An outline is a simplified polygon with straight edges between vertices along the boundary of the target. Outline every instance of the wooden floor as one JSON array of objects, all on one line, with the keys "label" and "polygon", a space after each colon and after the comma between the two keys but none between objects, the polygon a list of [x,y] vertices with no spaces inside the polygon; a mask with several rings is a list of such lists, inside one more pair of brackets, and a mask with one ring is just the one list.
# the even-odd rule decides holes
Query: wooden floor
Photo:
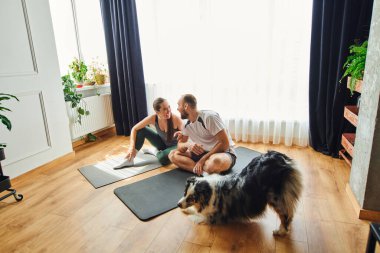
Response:
[{"label": "wooden floor", "polygon": [[108,136],[101,139],[94,143],[82,145],[76,149],[76,159],[54,166],[41,168],[20,176],[12,181],[13,185],[25,198],[17,204],[12,197],[0,202],[0,252],[177,252],[340,252],[364,252],[368,233],[368,222],[357,219],[352,206],[344,189],[349,177],[349,169],[343,160],[334,159],[316,152],[309,148],[286,147],[281,145],[247,144],[241,143],[237,144],[262,152],[271,149],[285,153],[296,160],[303,175],[305,189],[293,223],[291,233],[286,238],[274,238],[271,232],[279,225],[279,218],[269,209],[265,217],[247,224],[233,224],[213,226],[193,224],[179,209],[175,209],[148,222],[139,221],[124,204],[114,195],[113,189],[172,169],[173,165],[154,170],[95,190],[78,171],[80,167],[100,161],[111,155],[115,155],[126,151],[128,143],[127,137]]}]

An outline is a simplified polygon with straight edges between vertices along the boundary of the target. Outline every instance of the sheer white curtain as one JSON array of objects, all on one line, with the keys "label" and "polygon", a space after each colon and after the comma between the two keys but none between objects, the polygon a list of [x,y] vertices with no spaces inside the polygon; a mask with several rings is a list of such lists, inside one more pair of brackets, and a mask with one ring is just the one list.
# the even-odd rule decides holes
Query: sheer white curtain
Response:
[{"label": "sheer white curtain", "polygon": [[223,0],[143,0],[137,1],[137,8],[145,78],[147,87],[148,107],[152,112],[152,101],[158,96],[167,98],[175,111],[180,94],[191,93],[197,97],[200,109],[211,109],[216,111],[222,116],[234,139],[238,141],[271,143],[278,144],[306,146],[308,142],[308,82],[312,0],[237,0],[233,1]]}]

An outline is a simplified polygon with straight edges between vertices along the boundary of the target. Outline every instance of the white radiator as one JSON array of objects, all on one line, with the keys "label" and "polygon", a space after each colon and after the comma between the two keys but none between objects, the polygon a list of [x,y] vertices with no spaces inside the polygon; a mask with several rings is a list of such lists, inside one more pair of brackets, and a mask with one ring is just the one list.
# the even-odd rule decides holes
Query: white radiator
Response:
[{"label": "white radiator", "polygon": [[76,108],[72,109],[69,102],[66,103],[67,112],[69,116],[70,122],[70,129],[72,141],[80,137],[97,131],[111,126],[114,124],[113,113],[112,114],[111,94],[103,94],[99,96],[96,95],[84,98],[81,100],[83,101],[82,106],[84,109],[84,104],[86,105],[86,109],[91,113],[87,116],[82,116],[82,123],[75,122],[77,113]]}]

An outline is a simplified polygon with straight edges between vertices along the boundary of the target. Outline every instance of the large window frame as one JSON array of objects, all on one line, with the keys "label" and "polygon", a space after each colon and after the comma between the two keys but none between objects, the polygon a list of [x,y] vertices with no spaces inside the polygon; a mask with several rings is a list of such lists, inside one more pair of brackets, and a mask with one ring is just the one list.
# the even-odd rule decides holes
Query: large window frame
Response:
[{"label": "large window frame", "polygon": [[[70,51],[73,59],[77,58],[82,61],[88,66],[95,61],[101,63],[108,70],[108,65],[105,44],[103,25],[101,21],[100,5],[99,6],[89,6],[89,10],[88,15],[92,15],[92,19],[82,16],[82,21],[86,21],[82,23],[81,22],[80,12],[83,12],[83,4],[95,3],[99,5],[99,1],[88,0],[85,2],[79,2],[76,0],[50,0],[51,12],[56,40],[58,57],[61,75],[67,74],[69,62],[67,57],[62,57],[59,52],[66,51]],[[67,42],[70,46],[64,49],[63,47],[59,45],[58,41],[66,38],[65,34],[70,34]],[[98,33],[93,36],[91,31],[86,34],[87,30],[90,30],[90,28],[94,28]],[[89,44],[88,41],[93,41],[98,40],[93,49]],[[65,6],[64,13],[66,14],[60,14],[59,6]],[[89,46],[90,50],[85,50],[86,42]],[[65,24],[67,21],[69,28],[65,30]],[[88,27],[93,24],[95,22],[95,27]],[[94,18],[96,16],[100,16],[100,18]],[[80,4],[82,4],[82,8],[80,8]],[[66,21],[67,18],[72,19]],[[94,14],[94,11],[99,12]]]},{"label": "large window frame", "polygon": [[74,28],[76,41],[78,54],[78,59],[82,61],[84,60],[81,48],[80,38],[78,26],[78,21],[77,16],[76,5],[75,1],[77,0],[71,0],[72,16],[73,14]]}]

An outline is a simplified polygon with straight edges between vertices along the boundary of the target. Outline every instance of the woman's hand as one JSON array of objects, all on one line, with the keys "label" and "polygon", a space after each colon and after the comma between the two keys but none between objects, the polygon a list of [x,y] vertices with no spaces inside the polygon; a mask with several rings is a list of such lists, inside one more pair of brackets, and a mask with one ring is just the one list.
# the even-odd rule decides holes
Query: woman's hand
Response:
[{"label": "woman's hand", "polygon": [[128,159],[126,160],[130,161],[135,158],[135,157],[137,153],[136,149],[134,147],[130,147],[127,152],[125,159]]},{"label": "woman's hand", "polygon": [[181,131],[178,131],[174,133],[173,136],[173,137],[177,139],[177,140],[179,143],[182,139],[183,135]]}]

